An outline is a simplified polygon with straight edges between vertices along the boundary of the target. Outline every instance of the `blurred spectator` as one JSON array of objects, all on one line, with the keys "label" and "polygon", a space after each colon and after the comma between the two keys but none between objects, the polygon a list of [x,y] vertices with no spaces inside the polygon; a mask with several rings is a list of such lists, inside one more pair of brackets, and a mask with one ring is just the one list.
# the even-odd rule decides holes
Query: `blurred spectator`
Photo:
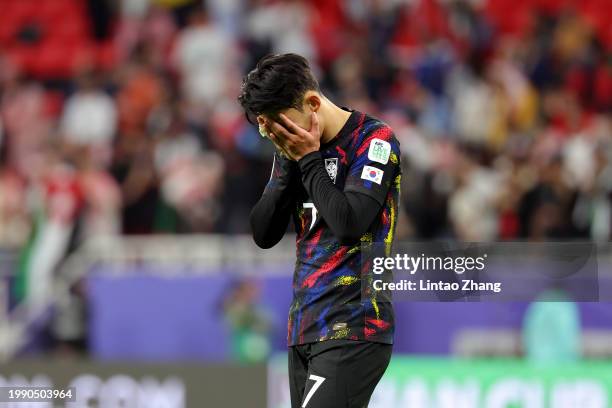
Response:
[{"label": "blurred spectator", "polygon": [[153,146],[146,138],[131,134],[119,138],[115,146],[111,173],[120,186],[123,205],[122,212],[122,231],[127,234],[145,234],[154,232],[156,211],[161,202],[159,192],[158,179],[154,169],[153,156]]},{"label": "blurred spectator", "polygon": [[31,153],[47,142],[50,132],[51,123],[46,112],[44,88],[41,83],[26,79],[23,73],[9,61],[7,65],[3,67],[2,90],[0,97],[0,113],[2,118],[4,139],[8,164],[23,176],[29,174],[28,164],[31,158]]},{"label": "blurred spectator", "polygon": [[[418,238],[457,238],[466,240],[591,238],[604,241],[612,235],[610,158],[612,91],[610,64],[609,9],[570,0],[562,7],[528,1],[509,7],[494,1],[309,1],[129,0],[115,6],[107,2],[93,20],[82,14],[87,9],[66,1],[59,10],[80,19],[70,30],[52,26],[41,38],[59,38],[62,46],[44,47],[40,62],[14,43],[33,36],[20,23],[11,25],[11,9],[1,17],[0,111],[4,162],[0,185],[4,214],[13,214],[37,184],[43,185],[41,174],[51,173],[48,161],[49,150],[71,169],[82,191],[83,211],[78,212],[80,237],[111,233],[199,232],[248,232],[247,212],[268,178],[271,149],[246,122],[235,99],[243,75],[266,52],[299,52],[317,67],[324,93],[344,105],[372,113],[389,122],[402,142],[404,161],[404,232]],[[32,211],[14,217],[26,232],[37,218]],[[23,9],[35,17],[59,12],[51,6]]]},{"label": "blurred spectator", "polygon": [[26,201],[26,195],[25,182],[13,171],[0,166],[0,246],[12,248],[18,248],[25,244],[29,232],[30,224],[27,210],[25,205]]},{"label": "blurred spectator", "polygon": [[[612,238],[612,39],[609,28],[612,14],[606,1],[393,0],[128,0],[117,2],[80,0],[27,2],[8,0],[0,16],[0,245],[22,247],[21,265],[15,286],[17,298],[45,302],[57,266],[84,240],[102,235],[170,233],[245,233],[249,230],[248,215],[269,177],[273,149],[246,120],[236,100],[242,78],[265,53],[296,52],[306,56],[316,68],[325,95],[346,106],[380,117],[392,126],[403,147],[402,213],[398,219],[398,237],[416,239],[458,239],[467,241],[592,239],[605,242]],[[239,359],[256,360],[267,354],[269,322],[259,305],[257,288],[246,281],[229,290],[223,308],[235,336],[234,349]],[[52,332],[59,342],[82,348],[85,338],[83,290],[78,285],[59,307]],[[537,328],[541,319],[552,322],[550,334],[569,330],[566,350],[574,350],[572,304],[534,303],[527,326]],[[546,344],[536,330],[527,329],[526,343]]]},{"label": "blurred spectator", "polygon": [[149,44],[155,44],[155,47],[149,47],[148,51],[151,55],[151,59],[156,65],[161,64],[166,62],[169,56],[176,30],[175,22],[170,12],[166,9],[160,7],[150,6],[149,0],[132,0],[121,2],[121,13],[115,37],[114,46],[121,59],[123,59],[130,55],[138,45],[142,43]]},{"label": "blurred spectator", "polygon": [[231,287],[223,300],[222,306],[226,321],[230,328],[232,340],[231,351],[233,360],[252,363],[266,361],[271,351],[270,339],[272,324],[270,317],[259,303],[260,292],[256,282],[246,280],[237,282]]},{"label": "blurred spectator", "polygon": [[312,21],[314,11],[308,2],[300,0],[293,0],[284,2],[275,2],[255,1],[253,9],[248,14],[246,20],[246,35],[254,41],[265,44],[269,44],[271,53],[285,53],[290,52],[297,53],[311,60],[315,60],[314,47],[309,31],[309,25]]},{"label": "blurred spectator", "polygon": [[84,203],[84,209],[80,226],[80,241],[91,237],[104,236],[114,236],[121,233],[120,213],[122,204],[120,188],[111,175],[95,162],[93,154],[88,154],[87,150],[81,149],[74,160],[79,174],[79,185],[82,192]]},{"label": "blurred spectator", "polygon": [[118,86],[117,99],[119,114],[119,129],[126,138],[125,133],[133,133],[137,135],[144,133],[147,118],[151,111],[161,102],[164,90],[163,80],[158,73],[152,59],[152,45],[140,43],[135,49],[123,68],[118,71]]},{"label": "blurred spectator", "polygon": [[203,152],[199,141],[193,133],[188,132],[180,118],[173,118],[167,132],[162,135],[155,148],[154,155],[155,169],[160,176],[161,190],[164,202],[176,209],[178,218],[172,228],[168,223],[164,229],[175,232],[211,232],[220,210],[217,203],[219,194],[222,190],[223,160],[218,154],[211,152]]},{"label": "blurred spectator", "polygon": [[521,237],[536,241],[560,239],[566,239],[576,235],[572,233],[572,225],[565,220],[571,220],[571,214],[575,198],[574,192],[568,186],[565,180],[560,158],[554,157],[540,169],[541,178],[539,182],[523,195],[519,208],[519,214],[521,222]]},{"label": "blurred spectator", "polygon": [[114,99],[107,94],[96,84],[96,80],[92,71],[81,75],[76,81],[77,89],[75,93],[67,99],[61,121],[61,131],[66,142],[75,147],[86,146],[94,150],[99,150],[98,155],[102,158],[109,156],[111,144],[117,128],[117,113]]},{"label": "blurred spectator", "polygon": [[484,242],[494,240],[498,235],[498,224],[495,201],[500,183],[499,177],[493,172],[474,163],[469,157],[461,155],[459,159],[457,179],[458,186],[449,199],[449,215],[458,239],[469,242]]},{"label": "blurred spectator", "polygon": [[235,63],[233,56],[235,44],[225,31],[212,21],[209,16],[203,9],[193,11],[189,18],[189,24],[177,37],[174,53],[174,62],[182,77],[182,89],[186,98],[191,101],[205,103],[211,106],[223,92],[227,84],[226,70],[229,65]]},{"label": "blurred spectator", "polygon": [[609,241],[612,236],[612,208],[611,204],[612,196],[612,168],[610,159],[612,153],[609,145],[597,145],[595,151],[595,164],[594,177],[587,185],[578,202],[575,218],[580,226],[585,228],[589,228],[590,237],[594,240],[602,242]]},{"label": "blurred spectator", "polygon": [[45,305],[52,293],[53,277],[55,269],[64,258],[70,249],[74,231],[84,204],[82,188],[79,182],[79,174],[51,145],[40,152],[42,156],[32,179],[32,192],[33,198],[30,202],[34,223],[28,244],[23,250],[17,282],[17,297],[35,306]]},{"label": "blurred spectator", "polygon": [[523,343],[526,356],[528,361],[535,364],[559,364],[576,362],[581,356],[581,332],[579,311],[577,305],[568,298],[566,292],[560,290],[549,290],[541,294],[537,300],[530,305],[525,315],[523,325]]}]

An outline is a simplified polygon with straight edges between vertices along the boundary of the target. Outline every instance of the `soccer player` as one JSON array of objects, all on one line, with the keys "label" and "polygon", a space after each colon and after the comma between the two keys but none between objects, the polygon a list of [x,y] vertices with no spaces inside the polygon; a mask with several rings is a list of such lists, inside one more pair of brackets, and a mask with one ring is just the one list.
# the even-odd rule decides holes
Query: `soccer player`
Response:
[{"label": "soccer player", "polygon": [[296,53],[264,57],[244,79],[239,100],[251,123],[258,123],[261,133],[272,141],[276,147],[271,177],[260,199],[253,209],[250,218],[255,243],[262,248],[270,248],[281,240],[292,217],[295,226],[297,257],[293,281],[293,301],[289,311],[288,334],[290,391],[293,408],[365,408],[391,357],[394,327],[392,303],[379,301],[376,292],[362,297],[362,283],[372,271],[361,263],[361,244],[376,242],[390,244],[393,240],[398,207],[400,179],[400,146],[389,126],[367,114],[337,106],[323,95],[307,61]]}]

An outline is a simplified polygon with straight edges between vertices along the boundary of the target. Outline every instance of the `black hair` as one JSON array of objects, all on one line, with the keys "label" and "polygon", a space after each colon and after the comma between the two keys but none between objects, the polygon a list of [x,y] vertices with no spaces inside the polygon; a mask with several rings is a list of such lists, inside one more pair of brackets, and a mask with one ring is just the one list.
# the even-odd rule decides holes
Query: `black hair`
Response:
[{"label": "black hair", "polygon": [[302,99],[305,93],[310,90],[319,91],[319,85],[310,68],[308,61],[300,55],[290,53],[286,54],[269,55],[261,59],[253,70],[248,73],[243,81],[238,99],[245,112],[248,121],[255,124],[255,117],[262,114],[274,116],[284,109],[295,108],[302,112]]}]

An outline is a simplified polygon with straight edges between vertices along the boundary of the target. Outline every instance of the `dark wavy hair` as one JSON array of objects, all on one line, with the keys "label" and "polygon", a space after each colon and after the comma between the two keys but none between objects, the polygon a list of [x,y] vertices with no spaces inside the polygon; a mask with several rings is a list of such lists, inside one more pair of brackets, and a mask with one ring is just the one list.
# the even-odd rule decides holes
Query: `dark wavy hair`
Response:
[{"label": "dark wavy hair", "polygon": [[253,70],[248,73],[242,82],[241,91],[238,99],[245,112],[248,121],[255,124],[257,116],[262,114],[274,116],[284,109],[295,108],[302,112],[302,99],[305,93],[310,90],[319,91],[319,85],[310,68],[308,61],[300,55],[290,53],[286,54],[269,55],[261,59]]}]

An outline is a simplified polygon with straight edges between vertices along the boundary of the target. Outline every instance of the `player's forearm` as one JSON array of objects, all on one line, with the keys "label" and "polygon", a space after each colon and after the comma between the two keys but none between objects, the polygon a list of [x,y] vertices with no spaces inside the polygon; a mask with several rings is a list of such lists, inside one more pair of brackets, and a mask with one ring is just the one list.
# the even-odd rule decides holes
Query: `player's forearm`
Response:
[{"label": "player's forearm", "polygon": [[368,229],[381,206],[377,201],[363,194],[355,193],[346,193],[337,188],[330,179],[325,169],[320,153],[316,151],[306,156],[298,162],[302,175],[302,182],[319,213],[342,245],[348,245],[356,243]]},{"label": "player's forearm", "polygon": [[297,172],[297,164],[281,158],[276,154],[273,166],[271,177],[260,199],[251,211],[250,218],[250,222],[254,240],[259,247],[264,248],[269,248],[275,245],[281,240],[285,233],[291,216],[291,212],[293,204],[293,187],[296,182]]},{"label": "player's forearm", "polygon": [[270,248],[277,244],[283,237],[288,225],[291,214],[291,201],[290,197],[286,197],[281,193],[267,193],[262,196],[251,212],[250,217],[250,222],[254,241],[260,247],[265,249]]}]

